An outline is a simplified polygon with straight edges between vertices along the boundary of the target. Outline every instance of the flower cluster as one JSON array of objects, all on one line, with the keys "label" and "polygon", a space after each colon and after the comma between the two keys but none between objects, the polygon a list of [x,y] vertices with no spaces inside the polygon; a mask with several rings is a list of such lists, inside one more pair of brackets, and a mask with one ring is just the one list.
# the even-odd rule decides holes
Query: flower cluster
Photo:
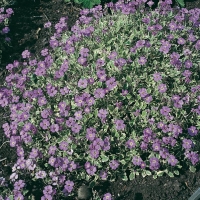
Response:
[{"label": "flower cluster", "polygon": [[[10,31],[9,26],[8,28],[8,23],[9,19],[14,12],[13,12],[12,8],[9,8],[5,10],[4,8],[0,8],[0,28],[2,28],[2,30],[0,30],[0,41],[1,39],[0,46],[0,63],[1,61],[1,55],[3,47],[2,45],[3,45],[2,41],[3,39],[4,43],[7,43],[11,41],[11,40],[7,35]],[[6,14],[2,14],[5,12],[6,12]]]},{"label": "flower cluster", "polygon": [[[199,132],[198,117],[200,110],[200,91],[197,59],[199,59],[200,41],[196,37],[199,22],[196,16],[200,14],[200,10],[190,10],[182,9],[172,15],[168,14],[170,0],[160,3],[160,7],[154,12],[146,13],[137,11],[145,1],[134,1],[124,4],[120,1],[115,4],[111,3],[106,5],[111,8],[113,15],[103,18],[102,7],[98,6],[90,11],[86,9],[81,11],[82,16],[72,28],[71,35],[67,32],[65,18],[61,18],[60,22],[55,26],[56,32],[49,42],[54,54],[45,49],[41,51],[41,55],[45,57],[42,62],[32,58],[31,53],[26,49],[21,56],[28,61],[24,64],[21,74],[10,74],[6,79],[7,86],[13,89],[4,88],[0,90],[0,103],[2,107],[9,106],[11,111],[11,123],[3,124],[5,135],[10,141],[10,146],[16,148],[18,157],[9,179],[15,183],[25,173],[34,179],[40,179],[45,185],[43,191],[43,199],[52,199],[54,195],[68,196],[73,194],[74,184],[70,176],[74,175],[78,179],[95,180],[100,179],[109,180],[113,174],[124,172],[124,165],[130,167],[132,175],[137,170],[144,175],[152,174],[157,177],[159,170],[163,168],[176,170],[181,168],[182,162],[186,162],[194,169],[200,160],[198,152],[194,151],[195,143]],[[183,17],[190,13],[187,28],[181,23]],[[11,72],[14,67],[20,67],[18,62],[8,65],[7,69]],[[111,194],[107,193],[102,199],[112,199]],[[93,13],[95,20],[86,16],[89,12]],[[140,28],[138,32],[132,29],[139,24]],[[14,196],[20,195],[22,193],[13,191]],[[134,17],[141,20],[141,22],[135,21]],[[23,97],[23,103],[18,100]],[[179,157],[184,155],[184,161]],[[110,29],[106,30],[109,25]]]}]

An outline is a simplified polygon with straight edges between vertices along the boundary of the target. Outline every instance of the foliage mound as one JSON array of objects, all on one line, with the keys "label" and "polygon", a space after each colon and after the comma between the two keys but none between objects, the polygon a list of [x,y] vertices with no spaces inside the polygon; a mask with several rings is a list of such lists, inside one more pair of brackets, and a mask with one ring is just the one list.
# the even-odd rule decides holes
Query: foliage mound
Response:
[{"label": "foliage mound", "polygon": [[[199,32],[199,9],[190,10],[184,9],[173,11],[169,5],[173,2],[169,0],[158,4],[160,9],[150,12],[144,12],[144,2],[134,1],[125,4],[120,1],[115,4],[109,3],[102,12],[100,5],[91,10],[85,9],[80,12],[81,16],[70,32],[67,28],[67,18],[62,17],[56,27],[57,31],[50,40],[51,52],[45,49],[40,54],[45,57],[43,61],[34,60],[27,49],[21,54],[25,61],[22,66],[18,61],[5,67],[12,73],[6,79],[5,87],[0,90],[0,105],[4,107],[9,106],[11,113],[10,117],[12,122],[3,125],[5,135],[9,139],[11,147],[16,148],[18,159],[12,170],[12,175],[7,183],[13,190],[6,189],[6,183],[2,194],[7,196],[11,195],[16,198],[31,197],[30,193],[27,189],[28,181],[37,182],[43,199],[63,198],[74,195],[75,180],[85,180],[89,182],[92,189],[98,180],[107,180],[114,181],[116,175],[121,176],[124,181],[131,180],[140,173],[145,177],[146,175],[161,176],[165,173],[172,177],[179,174],[179,170],[186,163],[194,173],[195,166],[199,164],[198,144],[200,123],[199,119],[200,107],[199,60],[200,40],[198,40]],[[107,7],[111,8],[112,16],[107,15]],[[46,29],[51,26],[50,22],[45,25]],[[91,12],[93,16],[85,17]],[[105,194],[110,198],[110,194]]]}]

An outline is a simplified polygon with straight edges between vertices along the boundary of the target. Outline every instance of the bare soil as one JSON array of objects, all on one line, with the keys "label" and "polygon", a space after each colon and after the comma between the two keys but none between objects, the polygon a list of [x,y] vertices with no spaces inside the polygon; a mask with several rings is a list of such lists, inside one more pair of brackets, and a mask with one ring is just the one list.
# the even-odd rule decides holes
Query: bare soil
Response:
[{"label": "bare soil", "polygon": [[[22,0],[17,3],[10,6],[14,11],[14,15],[10,19],[9,25],[10,31],[9,36],[11,39],[10,47],[6,47],[3,52],[2,62],[0,66],[0,89],[4,84],[6,76],[9,75],[6,69],[6,65],[16,60],[23,62],[21,54],[26,48],[38,58],[41,58],[40,53],[42,49],[46,48],[51,49],[49,46],[49,40],[54,32],[54,25],[58,22],[61,17],[68,16],[67,24],[70,30],[80,16],[79,13],[82,7],[79,5],[74,3],[68,4],[61,0]],[[172,178],[165,175],[156,179],[151,176],[143,178],[141,175],[137,176],[135,180],[124,182],[118,176],[115,182],[111,182],[107,181],[101,182],[94,188],[101,196],[109,191],[113,195],[115,200],[187,200],[200,186],[200,172],[198,166],[196,173],[190,172],[187,166],[183,166],[179,176]],[[3,129],[0,128],[0,159],[7,158],[0,162],[0,176],[9,177],[11,173],[11,166],[13,166],[16,161],[17,157],[15,152],[15,148],[10,147],[6,137],[4,136]],[[33,185],[30,179],[29,184],[30,193],[36,194],[36,199],[40,199],[42,192],[42,183],[37,182],[37,184]],[[9,122],[9,109],[0,107],[0,126],[1,128],[3,123]],[[200,8],[200,0],[194,1],[186,1],[186,9]],[[47,21],[51,21],[53,29],[51,35],[44,27],[44,25]],[[80,182],[75,182],[77,187],[83,183],[79,181]],[[173,2],[173,6],[177,5]]]}]

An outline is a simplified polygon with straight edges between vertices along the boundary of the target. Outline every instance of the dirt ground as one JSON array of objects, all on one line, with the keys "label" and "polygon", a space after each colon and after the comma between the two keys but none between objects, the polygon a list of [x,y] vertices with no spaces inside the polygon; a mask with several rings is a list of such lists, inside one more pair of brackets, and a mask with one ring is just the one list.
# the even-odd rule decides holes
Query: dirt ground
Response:
[{"label": "dirt ground", "polygon": [[[7,70],[5,68],[6,65],[16,60],[23,62],[21,54],[26,48],[40,59],[40,53],[42,49],[46,48],[50,49],[49,44],[49,40],[54,32],[54,26],[62,16],[69,16],[67,21],[69,29],[73,26],[80,16],[79,14],[81,6],[77,4],[68,4],[61,0],[21,0],[20,4],[14,4],[10,7],[14,10],[14,14],[10,19],[9,27],[11,31],[10,31],[9,36],[11,39],[10,47],[8,47],[3,51],[0,75],[0,86],[4,86],[5,78],[8,74]],[[185,200],[191,196],[196,189],[200,187],[200,172],[198,167],[196,173],[191,173],[186,166],[183,167],[180,175],[173,178],[167,176],[163,176],[155,179],[151,176],[143,178],[141,175],[137,176],[135,180],[124,182],[118,177],[115,182],[102,182],[94,188],[100,195],[110,192],[114,197],[115,200]],[[0,127],[0,144],[4,144],[0,151],[0,159],[5,158],[7,159],[0,162],[0,176],[9,177],[11,170],[9,166],[13,166],[17,158],[16,155],[15,150],[9,146],[9,143],[5,143],[7,140],[3,133],[3,129]],[[6,122],[9,122],[9,110],[7,109],[0,108],[0,126]],[[186,9],[196,8],[200,8],[200,0],[195,1],[186,1]],[[33,193],[38,195],[38,200],[41,193],[40,187],[33,186],[30,179],[30,190],[33,189]],[[53,29],[51,34],[43,27],[47,21],[51,21]],[[76,182],[77,186],[83,184],[80,182]]]}]

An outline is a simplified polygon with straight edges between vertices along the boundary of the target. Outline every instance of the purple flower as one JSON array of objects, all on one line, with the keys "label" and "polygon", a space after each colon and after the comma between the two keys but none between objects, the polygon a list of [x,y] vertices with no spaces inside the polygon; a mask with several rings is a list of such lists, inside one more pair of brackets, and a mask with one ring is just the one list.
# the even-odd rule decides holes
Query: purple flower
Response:
[{"label": "purple flower", "polygon": [[79,133],[82,127],[81,125],[75,123],[71,129],[74,133]]},{"label": "purple flower", "polygon": [[41,179],[45,178],[47,174],[46,173],[45,171],[40,171],[35,173],[35,176],[37,179],[41,178]]},{"label": "purple flower", "polygon": [[144,99],[146,103],[150,103],[153,99],[151,95],[147,95]]},{"label": "purple flower", "polygon": [[166,92],[167,89],[166,84],[160,84],[158,87],[159,92],[162,93]]},{"label": "purple flower", "polygon": [[9,32],[10,31],[9,27],[6,27],[2,29],[2,33],[4,34]]},{"label": "purple flower", "polygon": [[[87,48],[82,48],[80,51],[81,56],[86,57],[89,55],[89,53],[88,55],[89,49]],[[80,29],[79,28],[79,30],[80,30]]]},{"label": "purple flower", "polygon": [[90,113],[90,108],[88,107],[86,107],[85,106],[84,111],[86,114],[89,113]]},{"label": "purple flower", "polygon": [[90,156],[95,159],[97,159],[99,156],[99,151],[97,149],[94,149],[90,150]]},{"label": "purple flower", "polygon": [[47,130],[50,125],[50,124],[49,120],[44,119],[44,121],[43,119],[41,123],[40,121],[40,126],[45,130]]},{"label": "purple flower", "polygon": [[48,22],[44,24],[44,28],[49,28],[51,26],[51,22]]},{"label": "purple flower", "polygon": [[14,198],[14,200],[24,200],[24,196],[20,193],[17,193]]},{"label": "purple flower", "polygon": [[181,37],[179,39],[178,37],[178,42],[176,42],[180,45],[184,45],[186,41]]},{"label": "purple flower", "polygon": [[102,170],[101,170],[99,174],[99,176],[100,176],[102,180],[106,180],[107,178],[107,172]]},{"label": "purple flower", "polygon": [[48,54],[48,49],[43,49],[41,52],[42,57],[43,56],[47,56]]},{"label": "purple flower", "polygon": [[109,90],[110,90],[114,89],[117,85],[117,82],[115,82],[115,78],[111,77],[110,79],[106,81],[106,84]]},{"label": "purple flower", "polygon": [[74,182],[73,181],[67,180],[65,183],[65,184],[64,188],[69,192],[71,192],[72,191],[74,186]]},{"label": "purple flower", "polygon": [[53,49],[57,47],[58,47],[59,44],[57,40],[55,39],[51,39],[49,43],[50,43],[50,45]]},{"label": "purple flower", "polygon": [[53,193],[53,189],[51,185],[48,185],[44,187],[43,193],[45,196],[50,195]]},{"label": "purple flower", "polygon": [[29,158],[34,158],[32,159],[39,157],[39,150],[35,148],[32,148],[32,151],[30,153]]},{"label": "purple flower", "polygon": [[158,82],[159,81],[163,78],[162,77],[160,73],[155,73],[153,74],[154,80],[154,81]]},{"label": "purple flower", "polygon": [[134,148],[135,148],[136,145],[134,140],[132,139],[131,139],[126,142],[126,146],[131,149]]},{"label": "purple flower", "polygon": [[153,143],[153,146],[152,144],[153,151],[160,151],[160,149],[161,147],[159,143]]},{"label": "purple flower", "polygon": [[119,130],[124,130],[125,126],[124,121],[122,120],[115,120],[116,129]]},{"label": "purple flower", "polygon": [[57,149],[57,147],[55,146],[50,146],[49,149],[48,154],[50,155],[54,155]]},{"label": "purple flower", "polygon": [[95,90],[94,93],[95,98],[98,98],[96,99],[100,98],[104,98],[105,94],[104,89],[100,88],[99,88]]},{"label": "purple flower", "polygon": [[118,168],[119,164],[120,163],[116,160],[111,160],[109,164],[110,167],[114,170],[116,170]]},{"label": "purple flower", "polygon": [[183,143],[182,144],[183,148],[185,148],[187,150],[191,149],[194,145],[192,141],[189,139],[183,139]]},{"label": "purple flower", "polygon": [[140,60],[139,58],[138,62],[140,65],[144,65],[147,61],[145,57],[140,57]]},{"label": "purple flower", "polygon": [[169,107],[165,106],[163,106],[161,110],[160,108],[160,113],[165,116],[167,116],[169,113],[171,109]]},{"label": "purple flower", "polygon": [[82,119],[82,111],[78,111],[74,113],[75,119],[78,120]]},{"label": "purple flower", "polygon": [[59,145],[59,149],[65,151],[66,151],[68,147],[68,143],[66,141],[62,141]]},{"label": "purple flower", "polygon": [[145,88],[141,88],[139,91],[140,96],[144,98],[145,97],[148,95],[147,90]]},{"label": "purple flower", "polygon": [[195,48],[197,51],[200,50],[200,40],[197,40],[196,45],[195,43]]},{"label": "purple flower", "polygon": [[12,9],[13,8],[8,8],[7,10],[6,8],[6,13],[10,15],[14,13]]},{"label": "purple flower", "polygon": [[97,170],[96,166],[90,166],[90,167],[86,169],[86,172],[90,175],[94,175]]},{"label": "purple flower", "polygon": [[148,149],[148,144],[143,141],[142,142],[140,146],[140,148],[144,151]]},{"label": "purple flower", "polygon": [[85,169],[89,169],[91,165],[90,162],[86,162],[84,166],[85,166]]},{"label": "purple flower", "polygon": [[25,58],[29,58],[30,56],[30,52],[27,50],[26,50],[22,52],[22,57]]},{"label": "purple flower", "polygon": [[70,116],[68,120],[66,120],[66,126],[69,127],[73,127],[75,123],[75,119],[71,117]]},{"label": "purple flower", "polygon": [[158,158],[154,157],[151,157],[150,160],[150,167],[148,167],[152,170],[156,170],[160,168],[160,166]]},{"label": "purple flower", "polygon": [[198,134],[198,132],[195,126],[191,126],[191,127],[187,129],[190,136],[194,136]]},{"label": "purple flower", "polygon": [[145,43],[145,40],[138,40],[136,43],[136,47],[139,48],[144,47]]},{"label": "purple flower", "polygon": [[110,193],[106,193],[105,195],[104,193],[103,200],[112,200],[112,197]]},{"label": "purple flower", "polygon": [[178,160],[174,157],[176,156],[170,155],[167,160],[168,162],[171,166],[175,166],[178,162]]},{"label": "purple flower", "polygon": [[48,163],[52,166],[54,166],[54,164],[56,160],[57,159],[51,156],[49,159]]},{"label": "purple flower", "polygon": [[10,176],[10,180],[13,180],[14,181],[18,179],[18,174],[16,173],[12,173]]},{"label": "purple flower", "polygon": [[96,135],[96,129],[91,127],[89,128],[87,128],[86,131],[87,132],[86,137],[88,140],[93,141],[95,139]]},{"label": "purple flower", "polygon": [[79,57],[78,59],[78,63],[83,66],[87,65],[87,59],[83,57]]},{"label": "purple flower", "polygon": [[115,60],[115,59],[117,56],[117,52],[113,52],[107,57],[111,60]]},{"label": "purple flower", "polygon": [[142,162],[142,159],[138,156],[134,156],[132,160],[132,163],[137,166],[140,166]]},{"label": "purple flower", "polygon": [[23,188],[25,185],[24,181],[22,180],[18,180],[20,181],[15,182],[14,187],[15,190],[19,190]]},{"label": "purple flower", "polygon": [[78,83],[78,87],[85,88],[87,87],[87,79],[80,79]]},{"label": "purple flower", "polygon": [[75,169],[77,168],[77,163],[76,165],[74,161],[73,161],[69,163],[68,164],[68,170],[71,172]]},{"label": "purple flower", "polygon": [[77,106],[82,107],[80,106],[84,106],[85,102],[82,100],[85,98],[78,96],[80,97],[76,96],[75,99],[75,104],[76,102]]},{"label": "purple flower", "polygon": [[147,4],[151,7],[154,3],[154,2],[150,0]]}]

